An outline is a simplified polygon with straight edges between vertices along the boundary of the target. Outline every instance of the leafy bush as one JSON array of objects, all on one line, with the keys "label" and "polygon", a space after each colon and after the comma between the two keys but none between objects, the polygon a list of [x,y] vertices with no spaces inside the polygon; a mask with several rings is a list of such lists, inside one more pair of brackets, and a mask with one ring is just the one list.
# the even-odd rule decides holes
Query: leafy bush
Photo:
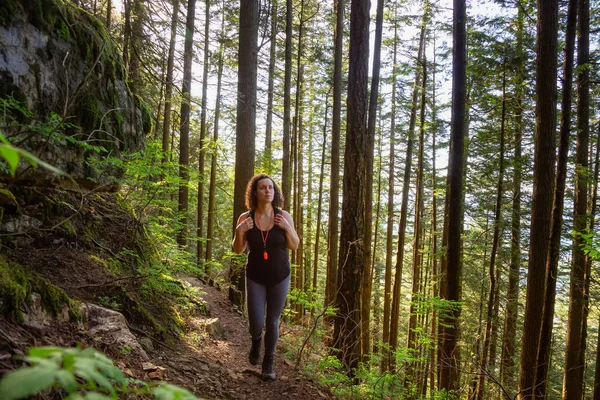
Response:
[{"label": "leafy bush", "polygon": [[40,347],[29,349],[29,355],[23,358],[30,366],[6,374],[0,382],[0,398],[7,400],[15,400],[25,398],[52,389],[62,390],[66,395],[65,399],[74,400],[86,399],[91,400],[107,400],[116,399],[125,394],[133,394],[137,396],[147,396],[151,395],[160,400],[190,400],[199,399],[187,390],[176,386],[164,383],[148,383],[137,380],[131,380],[125,377],[122,371],[114,365],[110,359],[92,348],[83,349],[79,348]]}]

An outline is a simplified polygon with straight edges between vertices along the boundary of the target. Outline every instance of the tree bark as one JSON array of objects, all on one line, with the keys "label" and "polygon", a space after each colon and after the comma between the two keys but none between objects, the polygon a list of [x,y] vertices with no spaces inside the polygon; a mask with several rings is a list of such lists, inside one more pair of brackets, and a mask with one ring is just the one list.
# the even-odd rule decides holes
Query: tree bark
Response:
[{"label": "tree bark", "polygon": [[340,286],[336,301],[339,307],[334,326],[335,347],[340,350],[338,356],[350,375],[354,374],[360,360],[361,338],[361,324],[360,320],[361,302],[361,288],[364,283],[364,226],[365,186],[364,178],[367,159],[367,94],[368,76],[370,5],[368,0],[352,0],[351,7],[349,69],[347,107],[347,124],[343,186],[342,227],[340,235],[340,259],[338,269],[338,279]]},{"label": "tree bark", "polygon": [[447,205],[445,236],[447,237],[446,264],[446,273],[442,283],[446,287],[441,291],[443,299],[453,302],[450,310],[440,318],[445,325],[443,332],[440,365],[440,388],[449,392],[458,391],[459,381],[459,350],[457,345],[459,336],[460,299],[461,259],[461,247],[463,183],[465,123],[466,111],[466,7],[465,0],[454,0],[453,37],[453,66],[452,109],[449,159],[447,184],[448,188],[446,201]]},{"label": "tree bark", "polygon": [[[394,198],[395,161],[396,107],[397,73],[397,49],[398,45],[397,28],[397,8],[395,5],[394,10],[394,30],[393,53],[392,80],[392,86],[390,126],[390,146],[388,174],[388,205],[386,239],[386,255],[384,289],[384,302],[382,336],[383,345],[389,345],[390,341],[390,320],[392,296],[391,290],[392,272],[393,240]],[[389,369],[390,359],[389,346],[385,346],[381,366],[381,371],[386,371]]]},{"label": "tree bark", "polygon": [[585,366],[584,344],[580,341],[583,323],[583,316],[586,262],[586,255],[583,248],[585,241],[581,234],[585,234],[588,227],[587,204],[589,130],[589,35],[589,0],[579,0],[578,13],[578,76],[577,139],[575,161],[576,165],[575,170],[574,230],[571,271],[569,311],[566,342],[566,359],[563,383],[563,399],[583,399],[583,378]]},{"label": "tree bark", "polygon": [[290,136],[291,100],[291,85],[292,63],[292,55],[293,17],[292,0],[286,0],[286,30],[285,53],[284,93],[283,139],[282,160],[282,189],[284,200],[284,209],[290,210],[291,185],[290,178]]},{"label": "tree bark", "polygon": [[[245,192],[247,184],[254,174],[255,154],[256,99],[257,77],[258,0],[240,0],[239,50],[238,55],[238,83],[236,129],[236,153],[234,186],[233,229],[239,215],[245,211]],[[233,290],[230,290],[230,300],[239,306],[243,303],[243,295],[245,291],[244,270],[235,270],[231,277]]]},{"label": "tree bark", "polygon": [[542,315],[539,310],[539,305],[543,302],[545,295],[545,277],[549,246],[550,228],[549,220],[552,210],[552,199],[555,183],[555,171],[556,103],[557,91],[556,87],[557,75],[556,67],[557,59],[558,0],[538,0],[536,59],[536,95],[537,99],[535,117],[533,189],[528,274],[527,279],[526,301],[519,378],[519,399],[531,399],[534,395],[535,376],[537,368],[536,362],[542,322]]},{"label": "tree bark", "polygon": [[167,153],[171,150],[169,145],[171,125],[171,109],[173,90],[173,80],[174,58],[179,7],[179,0],[173,0],[173,7],[168,55],[166,79],[165,98],[164,113],[162,139],[162,150],[164,154],[163,162],[167,161],[166,153]]},{"label": "tree bark", "polygon": [[[398,348],[398,325],[402,278],[404,258],[404,249],[408,209],[410,178],[412,166],[412,155],[414,144],[414,133],[416,122],[419,89],[421,84],[421,79],[420,66],[422,66],[424,37],[424,25],[422,24],[419,40],[419,46],[415,71],[415,81],[413,89],[410,118],[409,123],[403,184],[401,212],[399,224],[398,245],[398,251],[396,257],[395,269],[396,273],[394,281],[390,327],[390,349],[392,353]],[[392,357],[390,361],[391,367],[395,366],[395,361]]]},{"label": "tree bark", "polygon": [[378,106],[380,65],[383,21],[383,16],[384,0],[377,0],[377,7],[372,75],[368,114],[367,135],[367,146],[365,176],[365,206],[364,210],[365,228],[363,243],[364,243],[364,259],[365,263],[364,270],[364,282],[362,296],[361,318],[362,326],[362,356],[370,353],[371,346],[370,333],[371,302],[372,292],[372,278],[371,267],[372,253],[371,244],[372,240],[373,206],[373,172],[375,135]]},{"label": "tree bark", "polygon": [[265,138],[265,154],[268,170],[271,170],[272,160],[272,152],[271,148],[272,144],[272,124],[273,108],[274,88],[275,72],[277,31],[277,12],[278,0],[271,0],[271,22],[270,43],[269,74],[267,108],[266,125]]},{"label": "tree bark", "polygon": [[521,262],[521,238],[520,234],[521,228],[521,196],[522,162],[521,151],[522,147],[523,107],[524,55],[523,45],[524,25],[524,12],[519,6],[517,20],[517,43],[516,56],[517,60],[515,90],[515,121],[514,144],[512,210],[511,221],[511,249],[504,329],[500,368],[501,384],[505,387],[515,387],[515,367],[516,339],[519,297],[519,281]]},{"label": "tree bark", "polygon": [[337,11],[335,35],[333,88],[332,123],[331,152],[331,166],[330,195],[328,219],[328,241],[327,266],[325,301],[325,308],[333,304],[336,298],[338,289],[337,276],[339,227],[339,186],[340,164],[340,146],[342,83],[342,65],[345,0],[334,0],[337,7]]},{"label": "tree bark", "polygon": [[[209,37],[210,15],[210,0],[205,0],[205,17],[203,74],[202,88],[201,121],[200,139],[198,153],[199,151],[199,163],[198,194],[197,217],[197,265],[200,269],[204,261],[203,241],[204,219],[204,200],[205,176],[204,172],[205,166],[205,161],[207,128],[207,99],[209,59]],[[205,272],[208,272],[205,264],[204,266]]]},{"label": "tree bark", "polygon": [[565,59],[563,73],[563,95],[561,109],[561,120],[558,159],[555,188],[553,202],[551,229],[549,243],[548,258],[546,268],[546,279],[545,296],[543,306],[543,316],[537,360],[537,368],[535,380],[536,393],[544,397],[546,393],[546,383],[550,360],[554,317],[556,290],[556,280],[560,255],[562,232],[565,187],[566,183],[571,113],[571,101],[576,18],[577,0],[570,0],[567,21],[565,52]]},{"label": "tree bark", "polygon": [[206,260],[211,262],[213,254],[214,228],[216,213],[215,201],[216,187],[216,175],[218,154],[218,150],[217,146],[219,137],[219,128],[221,101],[221,91],[224,60],[224,51],[223,40],[225,25],[225,9],[223,8],[221,19],[221,32],[220,37],[217,79],[217,84],[215,104],[215,116],[213,134],[213,141],[211,145],[211,165],[209,193],[207,224],[207,233]]},{"label": "tree bark", "polygon": [[484,369],[480,371],[477,389],[477,400],[483,400],[485,391],[485,383],[486,373],[489,372],[489,356],[493,319],[493,312],[497,281],[496,278],[496,258],[499,246],[502,220],[502,200],[504,180],[504,164],[505,142],[506,110],[506,66],[504,66],[502,93],[502,102],[500,138],[499,171],[498,177],[494,223],[494,229],[489,267],[489,280],[490,280],[486,319],[486,328],[484,334],[481,362],[480,368]]},{"label": "tree bark", "polygon": [[184,72],[182,88],[182,101],[180,115],[180,142],[179,171],[180,181],[179,185],[178,208],[180,215],[180,220],[181,228],[177,236],[177,243],[182,248],[187,247],[187,217],[189,197],[188,196],[189,166],[189,141],[191,96],[192,66],[193,52],[193,37],[195,22],[195,0],[188,0],[185,43],[184,46]]}]

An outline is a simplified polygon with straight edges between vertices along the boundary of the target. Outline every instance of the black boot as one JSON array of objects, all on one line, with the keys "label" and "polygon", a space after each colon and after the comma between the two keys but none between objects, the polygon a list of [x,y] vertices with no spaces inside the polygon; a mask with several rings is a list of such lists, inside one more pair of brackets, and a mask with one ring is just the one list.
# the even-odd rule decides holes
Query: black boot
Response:
[{"label": "black boot", "polygon": [[261,376],[264,381],[266,381],[271,380],[271,381],[275,380],[274,363],[274,359],[273,355],[267,356],[269,355],[265,355],[263,359],[262,366],[262,371]]},{"label": "black boot", "polygon": [[256,365],[259,363],[260,357],[261,344],[262,342],[262,337],[261,337],[257,339],[252,339],[252,346],[249,355],[249,361],[251,365]]}]

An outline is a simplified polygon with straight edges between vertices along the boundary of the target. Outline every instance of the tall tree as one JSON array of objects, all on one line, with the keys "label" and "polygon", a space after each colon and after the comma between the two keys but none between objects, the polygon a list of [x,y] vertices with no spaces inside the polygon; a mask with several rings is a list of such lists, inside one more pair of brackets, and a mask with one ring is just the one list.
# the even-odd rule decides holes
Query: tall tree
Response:
[{"label": "tall tree", "polygon": [[[238,79],[236,125],[236,149],[234,186],[233,229],[238,216],[245,211],[245,192],[247,184],[254,174],[255,154],[256,99],[257,80],[258,26],[258,0],[240,0],[238,68]],[[230,290],[230,300],[239,305],[243,301],[242,296],[238,298],[239,292],[244,292],[244,285],[243,270],[237,270],[232,279],[232,284],[236,286],[238,293]]]},{"label": "tall tree", "polygon": [[[173,81],[174,59],[179,8],[179,0],[173,0],[173,7],[172,14],[170,35],[168,55],[166,78],[165,98],[163,124],[162,141],[162,150],[165,154],[170,150],[169,146],[171,125],[171,108],[173,92]],[[166,154],[162,161],[167,161]]]},{"label": "tall tree", "polygon": [[349,69],[348,80],[346,141],[343,186],[342,227],[340,234],[340,254],[338,270],[338,280],[341,286],[336,299],[338,308],[334,328],[334,339],[337,347],[340,351],[338,356],[351,375],[360,362],[361,336],[360,312],[361,308],[361,290],[365,268],[363,243],[364,227],[365,185],[364,178],[367,159],[367,94],[368,76],[370,5],[369,0],[351,0]]},{"label": "tall tree", "polygon": [[439,362],[440,366],[439,388],[450,392],[458,389],[459,381],[459,356],[458,347],[460,307],[458,303],[460,300],[462,215],[464,147],[466,107],[466,7],[465,0],[453,0],[453,54],[452,107],[449,160],[448,167],[445,225],[444,230],[447,246],[444,259],[445,271],[441,284],[441,298],[453,302],[452,307],[440,316],[440,324],[444,325],[442,332],[442,345]]},{"label": "tall tree", "polygon": [[267,164],[270,168],[272,161],[271,147],[272,145],[272,128],[273,106],[274,91],[275,71],[277,40],[277,26],[278,19],[277,12],[278,0],[271,0],[271,7],[270,14],[271,22],[270,43],[269,66],[268,94],[265,138],[265,155],[267,158]]},{"label": "tall tree", "polygon": [[556,285],[560,255],[564,204],[564,195],[566,183],[569,142],[571,123],[571,102],[574,54],[575,35],[577,8],[577,0],[570,0],[567,18],[567,27],[565,41],[561,114],[561,118],[558,159],[551,220],[551,226],[548,255],[546,266],[546,278],[545,297],[543,305],[543,316],[537,360],[537,370],[535,380],[536,393],[543,396],[546,392],[547,373],[549,368],[555,307]]},{"label": "tall tree", "polygon": [[557,58],[558,0],[538,0],[536,51],[536,95],[534,149],[533,193],[532,201],[529,258],[526,297],[519,378],[519,399],[531,399],[534,395],[535,374],[537,367],[536,363],[542,319],[539,306],[544,300],[546,264],[549,246],[550,226],[548,219],[552,210],[552,198],[555,180],[555,158],[557,75],[556,66]]},{"label": "tall tree", "polygon": [[521,197],[522,163],[523,100],[523,86],[525,70],[524,49],[523,39],[524,35],[524,10],[518,6],[516,41],[515,93],[514,130],[513,144],[514,148],[511,226],[511,245],[505,319],[503,334],[500,372],[501,378],[502,387],[515,387],[515,370],[516,337],[519,297],[519,280],[521,261]]},{"label": "tall tree", "polygon": [[[408,211],[410,180],[412,168],[412,155],[414,144],[414,139],[418,102],[418,94],[421,83],[421,77],[420,68],[422,64],[425,27],[422,23],[419,39],[419,44],[415,69],[415,78],[412,95],[411,109],[407,136],[406,153],[402,192],[402,196],[401,213],[399,223],[398,242],[395,266],[395,273],[392,298],[392,305],[390,325],[390,348],[393,353],[398,348],[398,334],[400,302],[404,257],[404,252]],[[390,361],[394,366],[394,359]]]},{"label": "tall tree", "polygon": [[221,18],[221,29],[219,39],[218,67],[217,76],[217,84],[215,104],[215,113],[213,131],[213,139],[211,147],[212,151],[209,191],[209,196],[207,222],[207,233],[206,260],[212,260],[214,227],[216,214],[215,202],[216,186],[216,175],[218,154],[217,147],[219,136],[219,127],[221,103],[221,90],[223,70],[224,60],[224,47],[223,43],[224,39],[225,19],[225,8],[223,7]]},{"label": "tall tree", "polygon": [[188,0],[186,24],[186,31],[184,47],[184,73],[182,87],[182,101],[180,115],[180,140],[179,173],[180,179],[179,188],[178,209],[180,217],[181,228],[177,236],[177,241],[180,247],[185,247],[187,244],[187,217],[189,198],[188,193],[189,171],[189,141],[190,119],[191,97],[192,68],[193,52],[193,36],[195,25],[195,0]]},{"label": "tall tree", "polygon": [[372,76],[368,113],[367,136],[367,154],[365,173],[365,218],[364,247],[365,254],[364,281],[361,304],[362,340],[362,355],[370,353],[370,324],[372,285],[371,263],[372,255],[371,245],[373,204],[372,198],[373,190],[373,172],[375,131],[378,107],[381,48],[383,24],[383,16],[384,0],[378,0],[377,5],[376,24]]},{"label": "tall tree", "polygon": [[581,330],[583,325],[583,302],[585,281],[586,257],[583,246],[586,242],[580,234],[585,234],[588,226],[587,214],[588,170],[589,120],[589,0],[580,0],[578,10],[578,73],[577,140],[575,160],[576,165],[575,172],[574,229],[571,271],[571,275],[566,345],[567,345],[565,369],[563,383],[563,399],[583,399],[583,377],[585,365],[585,357],[582,353],[584,346],[581,342]]},{"label": "tall tree", "polygon": [[[386,233],[386,256],[385,267],[384,290],[384,308],[383,317],[382,340],[385,345],[389,345],[390,339],[390,320],[392,296],[391,287],[392,273],[393,237],[394,203],[395,154],[396,106],[397,68],[397,55],[398,39],[397,32],[398,24],[396,16],[397,14],[397,7],[395,3],[394,10],[394,28],[393,51],[392,80],[392,85],[390,127],[390,145],[388,168],[388,203]],[[386,350],[389,346],[384,346],[384,353],[382,359],[382,370],[387,370],[389,367],[389,359],[390,353]]]},{"label": "tall tree", "polygon": [[500,240],[502,217],[502,202],[504,179],[505,132],[506,122],[506,63],[504,63],[503,70],[503,83],[502,90],[500,140],[499,169],[496,198],[495,214],[494,219],[494,229],[490,256],[489,271],[489,291],[487,307],[486,322],[480,368],[483,369],[479,375],[477,390],[477,400],[483,400],[485,391],[485,383],[486,371],[489,371],[489,358],[493,320],[493,311],[497,289],[496,268],[496,261]]},{"label": "tall tree", "polygon": [[339,186],[340,164],[340,143],[341,121],[342,77],[342,67],[343,45],[345,0],[334,0],[336,7],[336,18],[334,58],[333,91],[332,120],[331,151],[331,161],[330,196],[328,218],[328,244],[325,302],[326,307],[333,303],[337,295],[338,285],[337,276],[339,225],[338,221],[339,217]]},{"label": "tall tree", "polygon": [[209,59],[209,44],[210,8],[210,0],[205,0],[205,19],[204,42],[203,78],[202,85],[201,116],[201,128],[200,133],[198,169],[199,170],[198,187],[197,224],[197,263],[198,267],[202,267],[204,254],[202,245],[205,238],[203,238],[204,215],[204,190],[206,181],[204,173],[205,165],[205,158],[206,148],[205,139],[207,135],[207,103],[208,81]]},{"label": "tall tree", "polygon": [[284,105],[283,128],[282,171],[282,190],[284,198],[284,209],[290,209],[291,182],[290,181],[290,129],[291,107],[291,85],[292,63],[293,12],[292,4],[292,0],[286,0],[286,24],[285,57],[284,90]]}]

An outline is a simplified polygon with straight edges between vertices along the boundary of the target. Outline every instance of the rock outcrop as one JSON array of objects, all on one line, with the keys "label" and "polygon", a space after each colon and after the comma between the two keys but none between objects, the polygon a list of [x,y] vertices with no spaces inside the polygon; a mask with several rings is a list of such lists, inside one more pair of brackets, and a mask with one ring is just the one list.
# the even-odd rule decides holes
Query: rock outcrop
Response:
[{"label": "rock outcrop", "polygon": [[[81,185],[94,186],[86,177],[95,177],[95,173],[87,166],[86,158],[93,156],[100,158],[109,153],[113,156],[138,150],[143,146],[144,135],[152,129],[149,109],[138,96],[133,96],[127,85],[127,75],[118,47],[110,38],[101,22],[87,12],[61,0],[2,0],[0,7],[0,100],[11,97],[25,106],[31,114],[26,116],[16,110],[9,121],[2,121],[7,133],[20,138],[17,145],[31,151],[41,159],[69,174]],[[46,124],[46,128],[56,128],[43,130],[19,129],[30,123]],[[45,174],[38,168],[34,173],[39,176]],[[101,146],[107,151],[98,151]]]}]

